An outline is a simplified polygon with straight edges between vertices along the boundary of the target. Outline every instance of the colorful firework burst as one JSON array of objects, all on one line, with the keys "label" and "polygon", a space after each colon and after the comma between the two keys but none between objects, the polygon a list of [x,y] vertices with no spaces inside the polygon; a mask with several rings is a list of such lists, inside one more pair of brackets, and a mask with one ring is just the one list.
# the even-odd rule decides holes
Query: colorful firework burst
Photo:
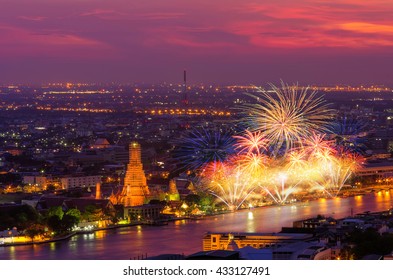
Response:
[{"label": "colorful firework burst", "polygon": [[308,155],[311,158],[321,158],[325,157],[334,153],[334,147],[333,149],[334,141],[332,140],[326,140],[326,135],[324,134],[317,134],[314,132],[312,132],[311,136],[306,138],[304,141],[304,150],[303,148],[304,153]]},{"label": "colorful firework burst", "polygon": [[231,210],[237,210],[249,197],[252,194],[256,187],[254,178],[249,176],[249,174],[242,172],[242,170],[229,163],[221,163],[215,166],[214,172],[205,172],[202,184],[206,191],[219,199],[222,202]]},{"label": "colorful firework burst", "polygon": [[183,169],[192,170],[194,171],[203,168],[208,163],[216,163],[226,161],[227,157],[235,153],[234,145],[235,141],[231,133],[227,132],[214,131],[201,128],[203,129],[194,129],[187,133],[182,137],[174,142],[174,147],[173,156],[176,161]]},{"label": "colorful firework burst", "polygon": [[253,96],[259,100],[257,104],[247,105],[249,114],[247,118],[249,126],[240,136],[233,136],[229,133],[202,129],[190,131],[186,136],[176,142],[175,153],[177,161],[187,168],[195,171],[199,189],[208,192],[227,205],[229,209],[236,210],[254,198],[269,198],[278,204],[286,204],[292,195],[298,191],[312,191],[317,189],[332,196],[336,196],[349,178],[357,169],[362,162],[362,158],[348,149],[341,148],[328,139],[324,133],[329,127],[332,112],[322,98],[317,96],[315,92],[309,93],[307,88],[301,90],[296,86],[289,86],[282,83],[282,88],[272,87],[272,91],[262,91]]},{"label": "colorful firework burst", "polygon": [[314,181],[315,185],[314,187],[318,189],[322,190],[332,197],[337,196],[341,190],[352,174],[358,170],[363,163],[364,160],[363,157],[358,154],[349,152],[344,150],[338,150],[335,155],[331,155],[329,160],[325,160],[319,163],[319,177]]},{"label": "colorful firework burst", "polygon": [[348,149],[353,152],[362,153],[365,151],[366,147],[364,139],[361,137],[362,133],[366,130],[367,126],[366,122],[358,118],[351,116],[343,115],[345,116],[340,117],[334,121],[332,128],[332,132],[335,136],[336,146]]},{"label": "colorful firework burst", "polygon": [[244,155],[240,155],[236,157],[236,161],[241,172],[257,179],[264,175],[269,167],[271,163],[271,159],[267,156],[263,154],[257,154],[249,153]]},{"label": "colorful firework burst", "polygon": [[264,152],[266,152],[268,146],[267,141],[267,140],[261,131],[251,132],[247,129],[244,134],[245,135],[235,136],[234,137],[237,141],[235,145],[236,147],[239,151],[239,153],[253,154],[254,153],[258,154],[258,155]]},{"label": "colorful firework burst", "polygon": [[292,174],[289,174],[285,172],[276,170],[276,172],[273,172],[272,177],[270,181],[261,186],[266,193],[275,203],[280,204],[286,204],[290,195],[296,192],[300,183],[303,181]]},{"label": "colorful firework burst", "polygon": [[260,131],[265,135],[273,149],[276,156],[281,149],[285,153],[294,147],[296,143],[302,143],[302,139],[306,138],[311,132],[322,133],[328,130],[329,125],[333,112],[328,106],[322,96],[318,96],[316,91],[309,92],[309,88],[305,88],[301,89],[297,86],[290,86],[282,83],[280,88],[270,84],[271,90],[267,91],[260,88],[258,93],[252,95],[258,102],[254,104],[249,104],[243,107],[250,113],[245,119],[249,123],[251,131]]},{"label": "colorful firework burst", "polygon": [[289,152],[287,156],[288,163],[286,164],[286,168],[291,171],[294,170],[303,170],[307,168],[309,164],[309,162],[307,159],[307,155],[304,150],[294,150],[290,152]]}]

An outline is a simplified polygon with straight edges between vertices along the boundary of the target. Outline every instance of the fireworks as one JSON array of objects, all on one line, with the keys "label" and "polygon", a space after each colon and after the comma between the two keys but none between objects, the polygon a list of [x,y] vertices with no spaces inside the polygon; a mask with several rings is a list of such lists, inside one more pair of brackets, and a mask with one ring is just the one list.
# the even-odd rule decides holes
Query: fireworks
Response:
[{"label": "fireworks", "polygon": [[353,152],[358,152],[362,153],[366,148],[360,136],[365,131],[367,126],[365,122],[357,118],[350,116],[343,116],[334,122],[332,131],[335,136],[336,146],[346,148]]},{"label": "fireworks", "polygon": [[188,170],[197,170],[203,168],[208,163],[223,162],[227,157],[235,152],[234,145],[235,140],[229,132],[210,131],[212,130],[202,129],[194,129],[189,132],[183,137],[175,142],[174,157],[179,165]]},{"label": "fireworks", "polygon": [[285,204],[290,195],[296,191],[298,186],[301,181],[296,182],[298,183],[292,184],[287,182],[289,178],[288,179],[288,174],[281,172],[276,175],[276,178],[271,181],[271,185],[262,187],[263,189],[275,203],[280,204]]},{"label": "fireworks", "polygon": [[247,130],[246,130],[244,136],[235,136],[233,137],[237,140],[236,147],[239,151],[239,153],[244,153],[251,154],[255,153],[258,154],[258,155],[267,150],[267,140],[264,136],[260,131],[255,132],[251,132]]},{"label": "fireworks", "polygon": [[335,197],[350,177],[359,167],[362,163],[362,158],[347,149],[339,148],[331,136],[329,137],[324,133],[328,130],[332,114],[325,101],[314,92],[309,93],[307,88],[301,90],[296,86],[290,86],[283,84],[281,88],[271,86],[271,91],[260,90],[259,94],[253,96],[259,101],[255,104],[245,106],[249,113],[247,119],[250,129],[245,129],[241,135],[233,136],[228,133],[221,133],[204,129],[193,130],[176,143],[175,154],[177,160],[187,168],[196,171],[199,189],[210,193],[232,210],[236,210],[248,204],[251,198],[266,199],[278,204],[286,204],[297,191],[323,193]]},{"label": "fireworks", "polygon": [[325,158],[333,153],[334,153],[333,142],[335,141],[329,140],[325,140],[326,136],[325,134],[317,134],[313,132],[310,137],[309,137],[304,140],[304,153],[308,154],[310,158]]},{"label": "fireworks", "polygon": [[273,163],[269,167],[265,174],[258,183],[259,186],[272,201],[278,204],[284,204],[288,202],[290,197],[300,189],[300,185],[306,181],[309,177],[308,171],[310,167],[304,157],[306,155],[296,152],[292,152],[292,158],[288,157],[284,163],[284,161],[275,159]]},{"label": "fireworks", "polygon": [[249,176],[252,176],[256,178],[261,178],[268,168],[271,161],[268,157],[262,154],[245,154],[247,155],[242,155],[237,157],[238,168],[244,173],[249,174]]},{"label": "fireworks", "polygon": [[321,96],[317,96],[315,91],[310,93],[308,88],[299,90],[298,86],[289,86],[282,83],[281,89],[271,84],[271,90],[267,91],[260,88],[258,94],[252,95],[258,102],[254,104],[248,104],[245,108],[249,113],[246,119],[250,126],[251,131],[259,131],[263,133],[268,140],[270,145],[273,147],[275,156],[282,149],[284,154],[298,143],[302,143],[302,139],[305,139],[311,132],[322,133],[328,130],[328,126],[332,115],[332,111]]},{"label": "fireworks", "polygon": [[234,166],[230,164],[219,164],[213,172],[208,172],[204,174],[204,180],[203,184],[206,191],[218,198],[218,200],[222,202],[227,205],[230,210],[237,210],[243,204],[256,188],[255,179]]},{"label": "fireworks", "polygon": [[324,157],[324,161],[319,163],[319,177],[314,182],[317,188],[322,190],[331,196],[337,196],[344,185],[353,173],[362,165],[363,159],[362,157],[356,154],[348,152],[343,150],[338,150],[335,155],[330,156],[328,162]]},{"label": "fireworks", "polygon": [[308,162],[306,157],[306,153],[304,151],[298,150],[300,151],[293,151],[288,154],[288,161],[287,166],[288,170],[299,170],[306,169],[308,165]]}]

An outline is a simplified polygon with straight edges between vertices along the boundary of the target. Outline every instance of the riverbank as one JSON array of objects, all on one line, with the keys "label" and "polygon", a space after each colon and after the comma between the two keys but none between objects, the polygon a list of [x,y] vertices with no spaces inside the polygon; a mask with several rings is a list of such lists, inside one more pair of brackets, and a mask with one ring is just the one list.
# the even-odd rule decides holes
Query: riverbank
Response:
[{"label": "riverbank", "polygon": [[0,248],[0,259],[26,260],[39,259],[47,260],[51,259],[64,260],[96,259],[111,260],[128,260],[138,256],[154,256],[162,254],[181,254],[188,255],[202,250],[202,239],[206,232],[244,232],[267,233],[280,232],[283,227],[291,227],[294,221],[298,221],[314,217],[320,214],[326,217],[330,216],[335,219],[339,219],[350,216],[350,213],[379,212],[393,207],[393,189],[389,192],[371,193],[366,195],[346,198],[324,199],[291,205],[286,205],[278,207],[264,207],[254,208],[251,212],[247,209],[213,217],[206,217],[197,221],[190,220],[182,222],[171,222],[165,226],[138,226],[120,225],[124,228],[96,232],[92,234],[78,234],[72,237],[69,241],[44,244],[37,246],[12,246]]},{"label": "riverbank", "polygon": [[[103,231],[135,226],[152,225],[152,226],[165,225],[163,224],[157,223],[153,223],[146,221],[136,221],[125,224],[121,224],[111,225],[106,227],[94,228],[87,230],[80,230],[74,231],[66,235],[55,237],[50,239],[33,241],[29,241],[19,242],[16,239],[12,242],[0,243],[0,247],[20,246],[33,245],[37,245],[63,241],[67,240],[76,235],[83,234],[88,234],[93,233],[97,231]],[[182,217],[180,218],[166,219],[162,221],[167,223],[176,221],[180,220],[184,220],[193,219],[192,217]],[[28,237],[22,236],[25,240]]]},{"label": "riverbank", "polygon": [[73,232],[66,235],[53,238],[49,239],[36,241],[18,242],[8,243],[0,244],[0,247],[21,246],[32,245],[48,244],[46,243],[58,242],[66,240],[79,233],[75,232]]},{"label": "riverbank", "polygon": [[[111,225],[106,227],[94,228],[88,230],[84,230],[76,231],[64,236],[43,240],[20,242],[12,242],[1,244],[0,243],[0,247],[20,246],[25,245],[36,245],[64,241],[76,235],[80,235],[92,233],[99,231],[116,230],[114,229],[122,228],[138,226],[143,226],[156,227],[161,226],[164,228],[170,223],[179,220],[200,220],[202,221],[215,216],[221,216],[225,214],[235,213],[231,211],[221,211],[216,213],[202,216],[197,216],[177,217],[161,220],[157,222],[137,221],[125,224],[121,224]],[[345,199],[349,196],[342,196],[344,197],[319,198],[315,198],[311,200],[299,200],[296,202],[289,204],[272,204],[261,206],[256,206],[252,208],[248,208],[240,209],[237,212],[241,213],[245,211],[253,210],[253,212],[265,209],[280,208],[288,206],[307,206],[311,203],[322,199],[321,204],[323,204],[327,201],[339,199]],[[325,215],[334,214],[338,211],[332,211],[329,213],[320,211],[320,213],[310,213],[308,217],[316,216],[318,214]],[[353,192],[351,196],[365,196],[369,192],[360,194]],[[388,208],[382,210],[387,210],[392,207],[388,204]]]}]

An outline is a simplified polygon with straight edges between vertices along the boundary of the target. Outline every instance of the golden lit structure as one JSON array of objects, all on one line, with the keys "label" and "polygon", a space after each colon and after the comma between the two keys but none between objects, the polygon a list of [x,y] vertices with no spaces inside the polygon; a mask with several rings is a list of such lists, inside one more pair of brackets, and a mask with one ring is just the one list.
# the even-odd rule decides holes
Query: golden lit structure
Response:
[{"label": "golden lit structure", "polygon": [[118,195],[112,195],[110,199],[113,204],[122,204],[127,207],[128,206],[138,206],[143,205],[147,198],[149,194],[149,190],[147,184],[141,160],[141,149],[140,144],[136,142],[132,142],[129,147],[129,164],[127,165],[127,169],[122,192]]},{"label": "golden lit structure", "polygon": [[180,200],[180,196],[176,185],[176,181],[175,179],[171,179],[169,182],[168,194],[170,202],[171,201],[176,201]]},{"label": "golden lit structure", "polygon": [[101,196],[101,183],[97,183],[96,186],[96,197],[94,198],[99,199],[103,198]]}]

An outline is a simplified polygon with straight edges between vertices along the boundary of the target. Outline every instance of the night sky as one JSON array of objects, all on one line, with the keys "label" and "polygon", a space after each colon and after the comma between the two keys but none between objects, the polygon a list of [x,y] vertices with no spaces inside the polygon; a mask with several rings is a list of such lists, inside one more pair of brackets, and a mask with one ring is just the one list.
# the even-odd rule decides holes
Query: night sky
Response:
[{"label": "night sky", "polygon": [[324,1],[312,0],[265,0],[261,1],[241,0],[0,0],[0,83],[20,82],[31,83],[70,81],[75,82],[182,82],[182,71],[187,68],[189,83],[247,84],[273,82],[282,79],[287,82],[330,84],[340,83],[359,84],[393,84],[393,1],[328,0]]}]

